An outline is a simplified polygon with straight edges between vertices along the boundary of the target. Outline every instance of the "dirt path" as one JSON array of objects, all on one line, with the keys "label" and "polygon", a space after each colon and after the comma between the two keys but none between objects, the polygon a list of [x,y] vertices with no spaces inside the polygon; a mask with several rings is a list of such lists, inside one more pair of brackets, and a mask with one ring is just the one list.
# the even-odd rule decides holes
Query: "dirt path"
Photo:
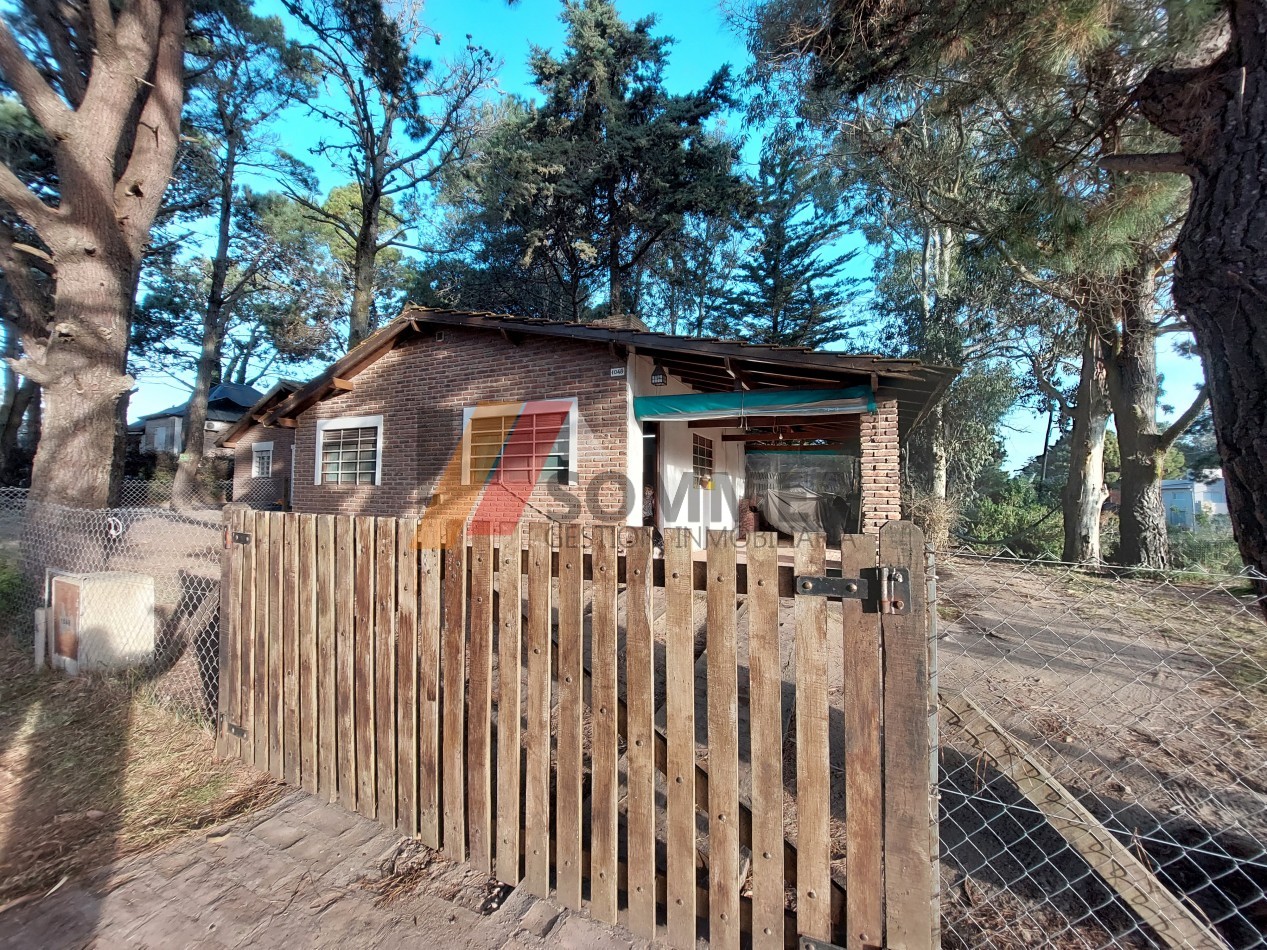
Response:
[{"label": "dirt path", "polygon": [[521,892],[503,888],[464,865],[454,865],[365,819],[322,803],[302,793],[293,793],[259,813],[112,865],[87,878],[0,914],[0,948],[123,947],[131,948],[176,947],[415,947],[525,950],[544,946],[593,950],[647,946],[624,933]]}]

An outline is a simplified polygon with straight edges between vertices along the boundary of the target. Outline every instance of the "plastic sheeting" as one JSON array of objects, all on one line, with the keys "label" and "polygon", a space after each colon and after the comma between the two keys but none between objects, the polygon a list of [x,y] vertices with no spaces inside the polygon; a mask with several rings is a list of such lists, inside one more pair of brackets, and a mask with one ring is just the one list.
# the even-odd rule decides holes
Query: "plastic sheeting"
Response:
[{"label": "plastic sheeting", "polygon": [[793,535],[799,532],[825,532],[829,544],[839,544],[841,535],[860,531],[860,464],[857,454],[836,451],[806,450],[807,451],[749,452],[746,457],[747,473],[746,495],[765,521],[780,532]]}]

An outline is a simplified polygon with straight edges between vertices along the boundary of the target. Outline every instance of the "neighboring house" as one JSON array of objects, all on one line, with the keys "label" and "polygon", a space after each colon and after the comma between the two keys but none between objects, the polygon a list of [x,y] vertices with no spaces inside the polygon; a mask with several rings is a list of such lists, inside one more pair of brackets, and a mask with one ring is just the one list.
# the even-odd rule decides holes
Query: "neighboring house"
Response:
[{"label": "neighboring house", "polygon": [[289,508],[293,469],[293,453],[294,429],[280,426],[265,428],[256,424],[256,420],[270,412],[304,384],[298,381],[283,379],[276,384],[220,436],[219,443],[235,454],[233,498],[259,508]]},{"label": "neighboring house", "polygon": [[1199,478],[1177,479],[1167,479],[1162,482],[1162,498],[1168,526],[1191,529],[1195,527],[1199,516],[1228,516],[1225,482],[1220,471],[1215,469],[1204,472]]},{"label": "neighboring house", "polygon": [[[128,435],[140,451],[148,453],[162,453],[178,455],[183,451],[186,439],[186,420],[189,406],[187,402],[143,417],[128,425]],[[205,424],[209,454],[225,432],[254,404],[261,398],[260,392],[251,386],[228,383],[222,383],[210,389]]]},{"label": "neighboring house", "polygon": [[516,521],[521,517],[644,524],[644,502],[658,527],[734,528],[741,501],[752,500],[765,524],[789,532],[806,528],[871,532],[900,515],[899,442],[949,383],[955,371],[903,360],[654,333],[628,322],[560,323],[492,314],[409,308],[309,383],[269,405],[259,405],[221,441],[236,450],[236,471],[250,471],[261,443],[277,447],[293,437],[292,508],[302,512]]}]

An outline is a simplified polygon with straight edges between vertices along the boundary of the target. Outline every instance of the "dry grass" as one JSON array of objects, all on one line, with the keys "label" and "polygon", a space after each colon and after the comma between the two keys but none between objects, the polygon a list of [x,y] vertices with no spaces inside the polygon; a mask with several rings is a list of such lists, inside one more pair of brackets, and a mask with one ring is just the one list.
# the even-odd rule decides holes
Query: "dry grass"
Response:
[{"label": "dry grass", "polygon": [[93,676],[71,680],[50,672],[36,673],[28,653],[7,638],[0,638],[0,909],[17,898],[48,891],[65,879],[265,805],[278,798],[282,786],[236,762],[215,760],[213,736],[204,723],[147,699],[120,680]]}]

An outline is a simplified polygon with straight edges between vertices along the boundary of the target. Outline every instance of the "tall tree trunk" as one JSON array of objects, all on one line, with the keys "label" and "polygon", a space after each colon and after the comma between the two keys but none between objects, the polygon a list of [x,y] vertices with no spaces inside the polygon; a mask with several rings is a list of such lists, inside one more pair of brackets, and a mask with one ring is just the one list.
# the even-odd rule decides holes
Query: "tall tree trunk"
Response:
[{"label": "tall tree trunk", "polygon": [[1105,433],[1111,411],[1099,336],[1093,331],[1087,331],[1083,346],[1082,362],[1075,404],[1073,409],[1068,480],[1061,494],[1064,524],[1063,560],[1072,563],[1100,562],[1101,558],[1101,514],[1104,498],[1104,455]]},{"label": "tall tree trunk", "polygon": [[193,389],[184,420],[184,442],[173,483],[172,509],[183,510],[192,507],[196,499],[197,475],[205,454],[206,445],[205,428],[210,390],[220,374],[221,348],[224,341],[218,307],[215,316],[209,313],[203,327],[202,342]]},{"label": "tall tree trunk", "polygon": [[1231,30],[1226,36],[1215,34],[1193,54],[1185,68],[1163,69],[1150,74],[1139,89],[1140,104],[1149,121],[1178,138],[1192,184],[1191,202],[1178,240],[1173,294],[1177,305],[1191,324],[1203,360],[1233,530],[1245,562],[1267,574],[1267,332],[1267,176],[1267,5],[1260,0],[1231,0],[1226,4]]},{"label": "tall tree trunk", "polygon": [[375,288],[378,227],[378,205],[375,201],[373,208],[367,207],[364,211],[354,250],[353,273],[353,291],[349,316],[348,350],[352,349],[373,332],[372,317]]},{"label": "tall tree trunk", "polygon": [[929,413],[930,476],[930,495],[939,502],[945,502],[948,496],[948,453],[943,404],[939,402]]},{"label": "tall tree trunk", "polygon": [[217,238],[206,305],[204,311],[201,345],[193,389],[184,419],[185,433],[172,490],[172,508],[179,510],[192,507],[195,500],[197,477],[205,452],[205,431],[209,394],[221,371],[221,357],[229,302],[224,297],[230,265],[236,170],[237,142],[231,135],[226,144],[224,163],[220,170],[220,185]]},{"label": "tall tree trunk", "polygon": [[1168,540],[1160,487],[1164,449],[1158,437],[1157,416],[1159,385],[1156,368],[1156,337],[1151,314],[1153,291],[1152,264],[1147,262],[1123,272],[1117,282],[1118,298],[1115,325],[1101,327],[1106,359],[1107,379],[1121,456],[1120,542],[1116,560],[1123,565],[1163,569],[1168,565]]},{"label": "tall tree trunk", "polygon": [[623,298],[624,292],[619,252],[621,247],[614,220],[611,226],[612,230],[609,239],[609,315],[618,315],[624,312]]},{"label": "tall tree trunk", "polygon": [[1107,380],[1121,454],[1121,539],[1116,560],[1123,565],[1165,569],[1169,563],[1168,536],[1161,490],[1165,456],[1176,437],[1185,429],[1205,401],[1204,389],[1180,418],[1163,433],[1158,429],[1157,410],[1160,392],[1156,355],[1157,336],[1153,319],[1155,263],[1147,261],[1121,274],[1116,290],[1118,318],[1113,326],[1101,326],[1101,335],[1106,351]]},{"label": "tall tree trunk", "polygon": [[12,402],[6,399],[7,407],[0,436],[0,474],[7,479],[14,475],[19,447],[19,436],[23,422],[26,418],[33,402],[38,405],[39,386],[31,380],[23,378],[13,394]]},{"label": "tall tree trunk", "polygon": [[[64,254],[59,247],[54,329],[41,354],[28,350],[19,370],[43,387],[42,436],[32,464],[31,500],[78,507],[103,508],[117,501],[113,493],[118,402],[136,383],[125,371],[136,263],[124,247],[101,247],[104,228],[70,241]],[[92,253],[84,253],[84,246],[92,246]]]}]

